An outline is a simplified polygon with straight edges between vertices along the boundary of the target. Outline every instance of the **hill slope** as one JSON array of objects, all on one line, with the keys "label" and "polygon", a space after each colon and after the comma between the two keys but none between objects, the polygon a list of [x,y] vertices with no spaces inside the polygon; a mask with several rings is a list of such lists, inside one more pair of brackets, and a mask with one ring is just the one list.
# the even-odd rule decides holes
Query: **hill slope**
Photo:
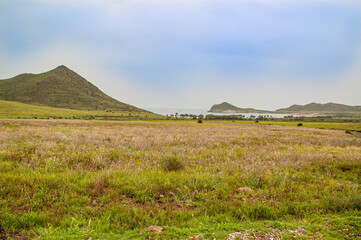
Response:
[{"label": "hill slope", "polygon": [[105,94],[95,86],[73,71],[64,66],[60,66],[50,71],[39,74],[22,74],[12,78],[3,80],[0,80],[0,99],[10,101],[15,101],[30,104],[62,108],[75,109],[102,110],[112,110],[132,112],[142,112],[146,111],[118,101]]},{"label": "hill slope", "polygon": [[164,119],[165,117],[153,113],[147,112],[133,112],[123,111],[87,110],[79,110],[71,109],[59,108],[44,106],[31,105],[13,101],[0,100],[0,118],[39,118],[56,119],[60,118],[67,119],[111,119],[115,120],[138,119]]},{"label": "hill slope", "polygon": [[226,102],[224,102],[220,104],[214,104],[211,108],[209,112],[218,113],[269,113],[269,111],[257,110],[253,108],[240,108]]},{"label": "hill slope", "polygon": [[329,102],[331,103],[322,104],[316,103],[312,103],[304,105],[293,105],[288,108],[284,108],[276,110],[276,112],[285,112],[289,113],[292,112],[319,112],[340,113],[347,113],[345,112],[352,113],[356,113],[354,112],[360,113],[361,111],[361,106],[351,106],[340,104],[333,103]]}]

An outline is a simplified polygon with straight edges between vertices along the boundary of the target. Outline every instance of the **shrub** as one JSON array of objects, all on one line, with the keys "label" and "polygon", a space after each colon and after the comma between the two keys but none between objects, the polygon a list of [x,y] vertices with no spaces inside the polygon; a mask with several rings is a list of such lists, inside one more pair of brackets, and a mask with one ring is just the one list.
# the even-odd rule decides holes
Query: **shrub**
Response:
[{"label": "shrub", "polygon": [[352,164],[344,162],[342,163],[341,163],[337,166],[335,167],[341,170],[343,172],[350,171],[354,168],[355,168]]},{"label": "shrub", "polygon": [[299,127],[304,125],[302,123],[298,123],[297,126],[299,126]]},{"label": "shrub", "polygon": [[167,156],[162,159],[161,162],[162,169],[165,171],[178,171],[184,169],[185,166],[183,162],[175,155],[170,155],[172,156]]},{"label": "shrub", "polygon": [[347,210],[361,210],[361,195],[357,193],[347,197],[343,196],[338,196],[326,198],[323,202],[324,206],[324,208],[333,212],[339,212]]},{"label": "shrub", "polygon": [[324,209],[328,210],[332,212],[337,212],[344,211],[346,208],[345,203],[345,199],[344,199],[340,197],[328,197],[323,200],[323,205]]},{"label": "shrub", "polygon": [[197,123],[198,122],[199,123],[203,123],[202,119],[198,119]]},{"label": "shrub", "polygon": [[361,195],[356,193],[355,194],[350,196],[348,200],[348,204],[350,209],[357,210],[361,210]]},{"label": "shrub", "polygon": [[277,214],[275,210],[267,206],[261,205],[256,205],[252,207],[251,208],[248,213],[248,217],[253,220],[272,220],[277,218]]}]

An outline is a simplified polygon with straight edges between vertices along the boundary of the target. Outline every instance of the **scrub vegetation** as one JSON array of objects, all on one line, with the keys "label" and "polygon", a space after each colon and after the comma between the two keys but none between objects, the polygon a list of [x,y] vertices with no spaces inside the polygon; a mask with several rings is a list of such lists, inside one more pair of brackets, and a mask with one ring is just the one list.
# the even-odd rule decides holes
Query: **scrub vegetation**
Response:
[{"label": "scrub vegetation", "polygon": [[101,119],[119,120],[142,119],[165,119],[166,117],[149,112],[144,111],[134,112],[123,111],[115,110],[81,110],[60,108],[45,106],[40,106],[28,104],[17,102],[0,100],[0,118],[22,118],[45,119]]},{"label": "scrub vegetation", "polygon": [[[224,122],[170,121],[154,122],[130,121],[24,120],[0,120],[0,239],[149,239],[227,239],[235,239],[245,235],[260,236],[271,232],[285,239],[351,239],[360,238],[361,217],[361,138],[341,130],[335,130],[307,128],[308,123],[304,123],[302,127],[269,125],[238,122]],[[146,232],[140,236],[140,231],[152,225],[161,226],[166,230],[159,234]]]}]

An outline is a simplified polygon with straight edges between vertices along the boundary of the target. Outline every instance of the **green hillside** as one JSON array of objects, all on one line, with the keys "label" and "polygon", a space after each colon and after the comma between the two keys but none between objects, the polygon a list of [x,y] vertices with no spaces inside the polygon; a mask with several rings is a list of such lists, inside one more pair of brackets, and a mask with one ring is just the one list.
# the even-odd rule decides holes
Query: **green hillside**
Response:
[{"label": "green hillside", "polygon": [[312,103],[305,105],[293,105],[288,108],[284,108],[276,110],[276,112],[283,112],[287,113],[298,112],[319,112],[340,113],[361,113],[361,106],[348,106],[348,105],[332,103],[330,102],[331,103],[322,104],[316,103]]},{"label": "green hillside", "polygon": [[57,119],[61,118],[70,119],[161,119],[165,117],[152,113],[142,111],[138,112],[117,111],[91,110],[78,110],[40,106],[33,105],[16,102],[0,100],[0,118],[42,118]]},{"label": "green hillside", "polygon": [[118,101],[106,95],[95,86],[73,71],[64,66],[60,66],[55,69],[41,74],[22,74],[12,78],[3,80],[0,80],[0,100],[14,101],[41,106],[47,106],[61,108],[85,110],[113,110],[131,112],[144,112],[146,111]]}]

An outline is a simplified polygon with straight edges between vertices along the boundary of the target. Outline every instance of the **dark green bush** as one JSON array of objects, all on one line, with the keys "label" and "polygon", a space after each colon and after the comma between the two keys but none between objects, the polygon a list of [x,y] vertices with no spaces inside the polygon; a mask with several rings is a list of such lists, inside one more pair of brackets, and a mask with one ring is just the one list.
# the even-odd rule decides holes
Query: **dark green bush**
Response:
[{"label": "dark green bush", "polygon": [[350,209],[355,210],[361,210],[361,195],[356,193],[355,194],[350,196],[348,200],[348,204]]},{"label": "dark green bush", "polygon": [[198,119],[197,123],[198,122],[199,123],[203,123],[202,119]]},{"label": "dark green bush", "polygon": [[180,160],[176,155],[173,155],[169,156],[165,156],[161,161],[161,165],[163,170],[166,171],[178,171],[184,169],[185,166],[182,160]]},{"label": "dark green bush", "polygon": [[346,210],[346,206],[345,199],[341,197],[329,197],[323,200],[323,205],[325,209],[330,211],[333,212],[340,212]]},{"label": "dark green bush", "polygon": [[324,208],[327,210],[334,212],[339,212],[347,210],[361,210],[361,195],[357,193],[354,194],[347,197],[343,196],[338,196],[326,198],[323,202]]},{"label": "dark green bush", "polygon": [[302,123],[298,123],[297,126],[303,126],[303,124]]},{"label": "dark green bush", "polygon": [[340,163],[337,167],[339,169],[343,172],[350,171],[353,169],[353,165],[350,163],[342,162],[344,163]]},{"label": "dark green bush", "polygon": [[272,220],[277,219],[277,214],[275,210],[270,207],[262,205],[255,205],[250,209],[248,213],[248,217],[253,220]]}]

